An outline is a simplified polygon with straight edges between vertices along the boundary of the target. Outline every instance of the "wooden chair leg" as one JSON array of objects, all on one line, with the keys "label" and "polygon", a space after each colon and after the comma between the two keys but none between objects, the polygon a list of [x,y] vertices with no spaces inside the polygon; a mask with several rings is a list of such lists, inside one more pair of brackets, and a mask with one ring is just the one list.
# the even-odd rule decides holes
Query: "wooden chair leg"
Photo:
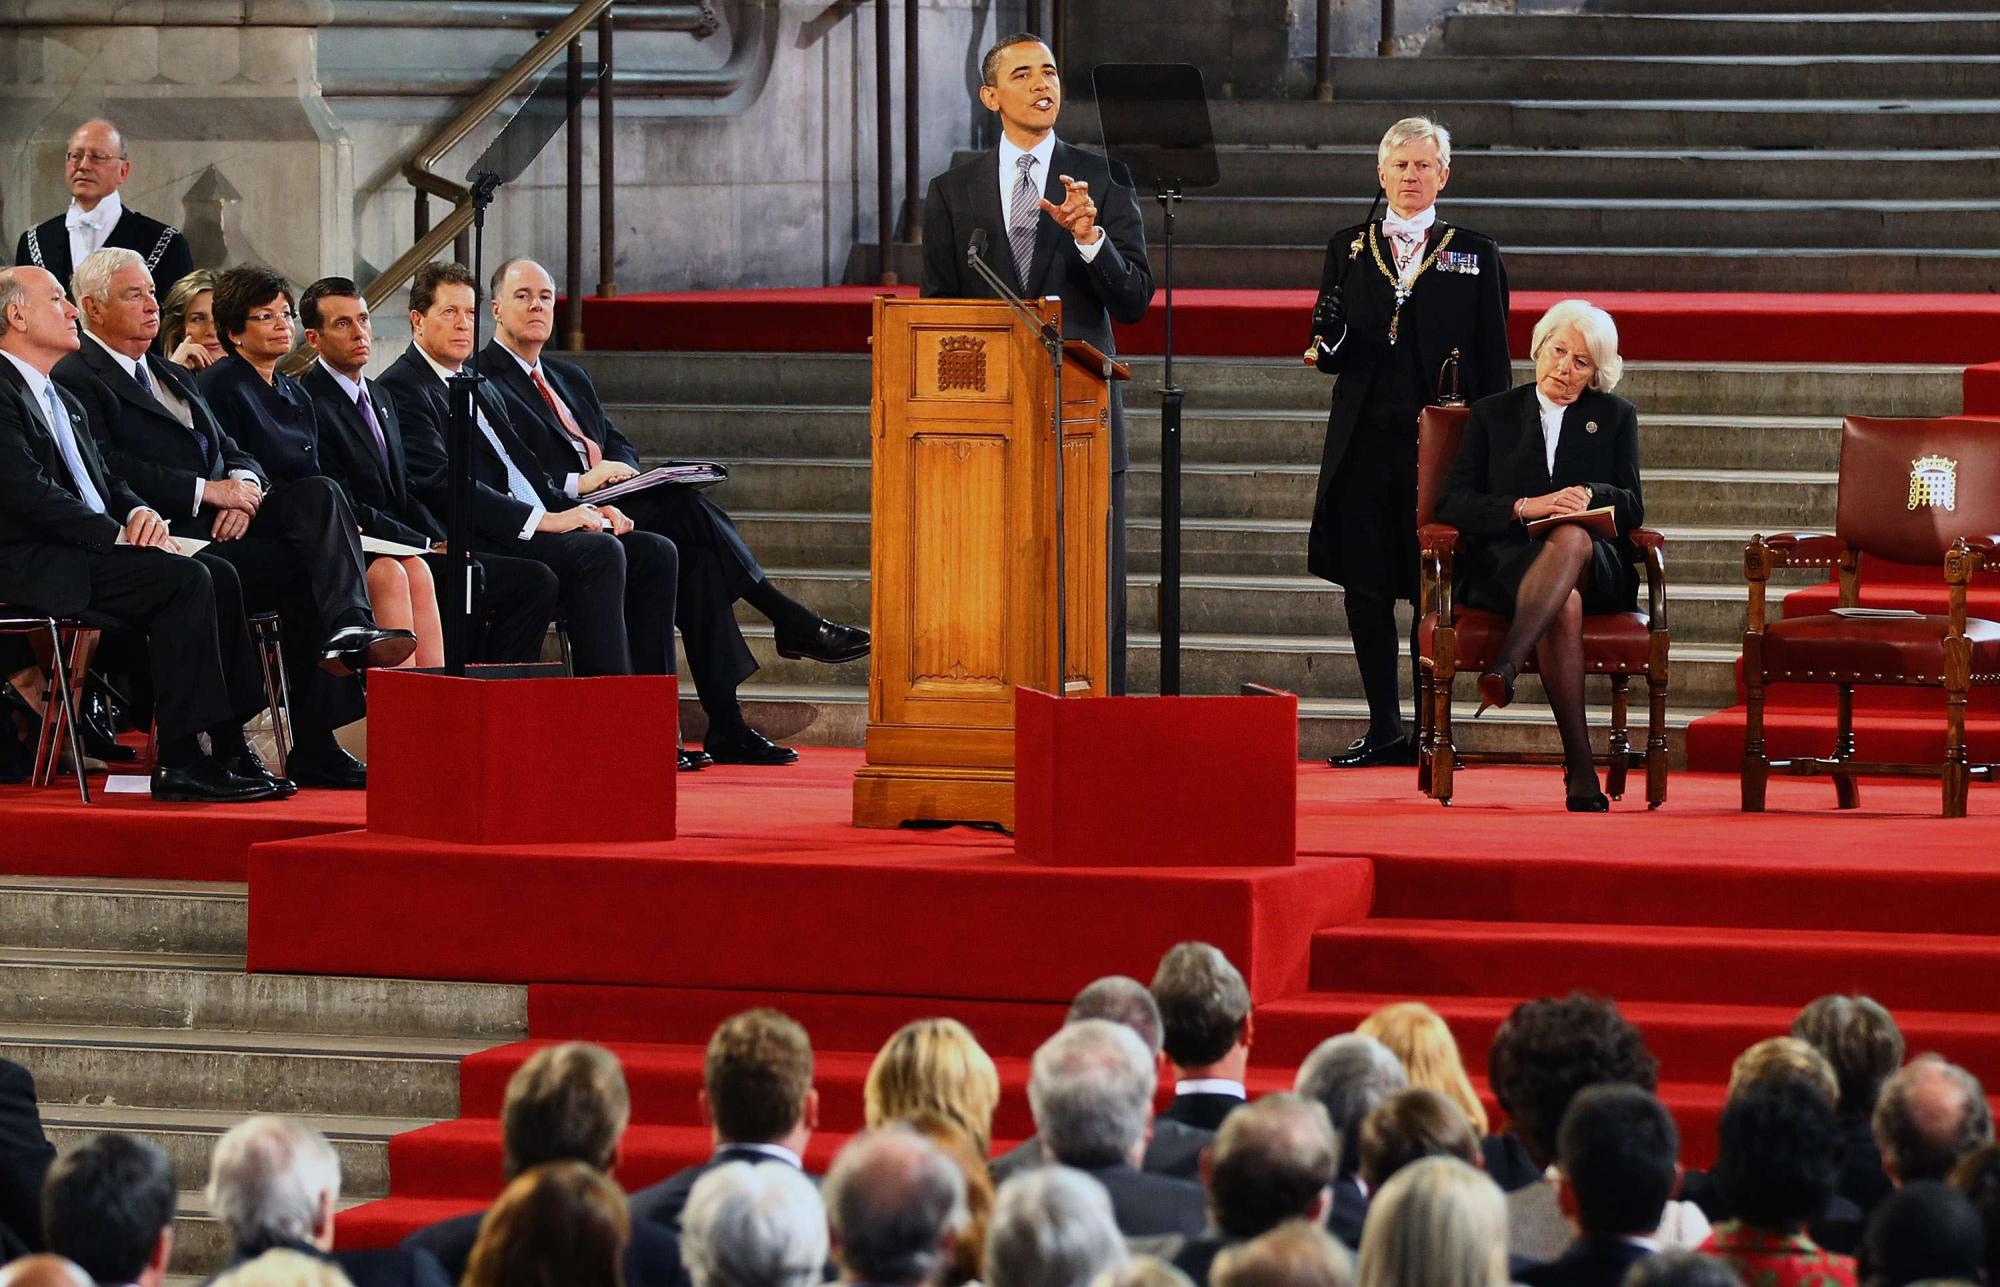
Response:
[{"label": "wooden chair leg", "polygon": [[1420,793],[1430,794],[1432,778],[1431,730],[1433,715],[1431,704],[1432,673],[1419,658],[1417,665],[1416,683],[1417,691],[1416,716],[1417,786]]},{"label": "wooden chair leg", "polygon": [[1649,726],[1646,753],[1647,799],[1649,809],[1658,809],[1667,799],[1667,781],[1669,769],[1669,752],[1666,731],[1666,711],[1667,681],[1665,675],[1654,670],[1648,673]]},{"label": "wooden chair leg", "polygon": [[[1836,736],[1833,757],[1836,761],[1850,761],[1855,758],[1855,742],[1853,724],[1853,685],[1838,685]],[[1858,782],[1854,774],[1836,770],[1832,775],[1835,788],[1838,808],[1845,810],[1857,809],[1859,805]]]},{"label": "wooden chair leg", "polygon": [[1447,807],[1452,803],[1455,750],[1452,735],[1452,701],[1455,684],[1455,673],[1433,675],[1431,698],[1433,708],[1432,741],[1431,796]]},{"label": "wooden chair leg", "polygon": [[1765,810],[1769,765],[1764,736],[1764,698],[1761,668],[1761,642],[1753,636],[1747,641],[1743,664],[1746,692],[1746,719],[1744,748],[1741,769],[1741,807],[1743,811],[1760,812]]},{"label": "wooden chair leg", "polygon": [[1607,770],[1605,791],[1611,800],[1621,800],[1626,787],[1630,753],[1628,696],[1629,677],[1624,675],[1611,675],[1610,680],[1612,698]]},{"label": "wooden chair leg", "polygon": [[1942,774],[1943,816],[1950,818],[1965,817],[1967,813],[1969,778],[1964,725],[1967,691],[1963,685],[1947,682],[1947,742]]}]

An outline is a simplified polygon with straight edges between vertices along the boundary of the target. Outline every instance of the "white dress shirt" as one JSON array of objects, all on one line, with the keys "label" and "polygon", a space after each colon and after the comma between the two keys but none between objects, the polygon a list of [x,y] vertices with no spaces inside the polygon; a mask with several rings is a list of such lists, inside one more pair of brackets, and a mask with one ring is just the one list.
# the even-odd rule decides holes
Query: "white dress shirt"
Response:
[{"label": "white dress shirt", "polygon": [[64,218],[70,244],[72,269],[91,253],[104,246],[123,213],[122,201],[115,191],[101,199],[92,211],[84,212],[74,198]]},{"label": "white dress shirt", "polygon": [[[1399,275],[1404,282],[1409,282],[1423,262],[1422,249],[1438,217],[1434,204],[1406,219],[1395,214],[1393,210],[1386,213],[1383,220],[1384,234],[1398,251]],[[1396,240],[1400,236],[1413,240],[1415,250],[1405,255]]]},{"label": "white dress shirt", "polygon": [[1224,1078],[1195,1078],[1178,1080],[1175,1086],[1175,1096],[1201,1094],[1225,1095],[1239,1099],[1247,1099],[1246,1090],[1242,1082]]},{"label": "white dress shirt", "polygon": [[754,1152],[788,1163],[796,1169],[803,1170],[803,1163],[799,1155],[783,1145],[772,1143],[738,1143],[732,1142],[723,1144],[722,1149],[748,1151]]},{"label": "white dress shirt", "polygon": [[[164,381],[155,376],[149,368],[146,379],[155,399],[163,408],[186,428],[193,429],[192,408]],[[137,380],[136,370],[138,361],[112,348],[87,328],[84,333],[118,363],[127,375]],[[229,470],[228,477],[233,480],[247,482],[261,489],[261,481],[255,472],[241,469]],[[198,515],[202,506],[206,480],[196,478],[195,493],[189,517]]]},{"label": "white dress shirt", "polygon": [[[1019,181],[1018,158],[1025,154],[1035,158],[1030,174],[1038,192],[1046,191],[1056,137],[1052,130],[1033,149],[1024,151],[1003,134],[998,147],[998,160],[1000,187],[1000,213],[1003,232],[1011,226],[1011,208],[1013,193]],[[1091,263],[1102,246],[1107,235],[1099,228],[1097,238],[1089,244],[1077,243],[1078,250],[1085,263]],[[1029,265],[1018,265],[1024,278]]]},{"label": "white dress shirt", "polygon": [[[530,363],[503,343],[498,346],[517,362],[532,381],[540,380],[546,384],[546,375],[540,370],[539,361]],[[572,499],[579,499],[580,472],[571,472],[565,475],[563,489],[566,496]],[[587,462],[587,450],[572,438],[569,443],[581,460]],[[560,394],[556,393],[551,383],[550,388],[551,395],[560,399]],[[571,409],[572,419],[575,412]]]},{"label": "white dress shirt", "polygon": [[1565,414],[1568,409],[1566,405],[1554,403],[1537,386],[1535,394],[1538,405],[1547,467],[1552,479]]},{"label": "white dress shirt", "polygon": [[[504,447],[475,398],[474,403],[477,425],[489,444],[504,463],[509,459]],[[517,535],[518,539],[525,541],[533,535],[547,509],[538,503],[531,503],[528,518]],[[440,378],[448,384],[452,376],[457,373],[457,368],[448,368],[438,361],[421,346],[413,342],[413,347]]]},{"label": "white dress shirt", "polygon": [[[0,349],[0,354],[13,364],[25,381],[29,397],[38,415],[46,421],[53,413],[49,406],[49,392],[53,384],[49,377],[28,364],[12,353]],[[66,437],[72,450],[81,460],[81,448],[74,441],[75,427],[65,413],[59,423],[45,425],[55,437],[67,469],[69,452],[61,451]],[[80,497],[87,489],[94,491],[94,486],[88,478],[76,477],[72,470],[72,484]],[[153,512],[149,506],[141,505],[133,508],[123,521],[126,525],[140,512]],[[99,496],[100,505],[107,504],[107,498]]]}]

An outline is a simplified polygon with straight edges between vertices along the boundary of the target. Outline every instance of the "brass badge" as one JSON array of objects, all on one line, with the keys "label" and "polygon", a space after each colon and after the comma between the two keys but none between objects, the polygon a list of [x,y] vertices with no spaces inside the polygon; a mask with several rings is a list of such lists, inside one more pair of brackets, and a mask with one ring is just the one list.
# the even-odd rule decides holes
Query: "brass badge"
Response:
[{"label": "brass badge", "polygon": [[1956,461],[1936,454],[1916,458],[1912,463],[1907,506],[1910,511],[1920,508],[1939,508],[1950,511],[1955,509],[1956,493]]},{"label": "brass badge", "polygon": [[1599,423],[1593,420],[1587,422],[1585,428],[1587,433],[1594,434],[1599,431]]},{"label": "brass badge", "polygon": [[972,335],[948,336],[941,341],[938,359],[937,384],[939,390],[963,389],[974,392],[984,392],[987,387],[987,369],[986,342]]}]

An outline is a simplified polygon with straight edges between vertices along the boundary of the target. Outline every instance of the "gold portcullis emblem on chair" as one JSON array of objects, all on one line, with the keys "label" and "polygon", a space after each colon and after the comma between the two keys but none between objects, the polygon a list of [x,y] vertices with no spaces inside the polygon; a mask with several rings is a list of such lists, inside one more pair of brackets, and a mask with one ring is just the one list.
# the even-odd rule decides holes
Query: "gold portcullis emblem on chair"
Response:
[{"label": "gold portcullis emblem on chair", "polygon": [[938,359],[937,385],[940,391],[958,389],[983,393],[987,387],[987,368],[986,341],[970,335],[947,336],[941,341]]},{"label": "gold portcullis emblem on chair", "polygon": [[1956,495],[1956,461],[1934,453],[1912,461],[1907,508],[1913,511],[1920,508],[1939,508],[1950,511],[1955,509]]}]

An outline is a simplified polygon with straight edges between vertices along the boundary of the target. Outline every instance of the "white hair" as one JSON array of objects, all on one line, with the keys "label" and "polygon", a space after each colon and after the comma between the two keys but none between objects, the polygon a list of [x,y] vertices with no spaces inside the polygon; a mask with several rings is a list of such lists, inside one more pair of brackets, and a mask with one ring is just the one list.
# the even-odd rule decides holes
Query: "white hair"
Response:
[{"label": "white hair", "polygon": [[134,267],[146,272],[150,283],[151,276],[144,259],[138,252],[127,248],[106,246],[89,254],[74,268],[70,284],[70,299],[80,307],[85,297],[108,303],[112,280],[118,273]]},{"label": "white hair", "polygon": [[1126,1264],[1129,1254],[1104,1186],[1087,1174],[1063,1166],[1051,1165],[1028,1170],[1007,1180],[998,1190],[987,1229],[982,1278],[987,1287],[1088,1287],[1100,1274]]},{"label": "white hair", "polygon": [[286,1248],[272,1248],[254,1259],[213,1279],[213,1287],[352,1287],[351,1281],[338,1264]]},{"label": "white hair", "polygon": [[1484,1173],[1451,1156],[1422,1159],[1399,1170],[1374,1197],[1362,1236],[1358,1270],[1358,1287],[1505,1287],[1508,1282],[1508,1207],[1498,1187]]},{"label": "white hair", "polygon": [[708,1171],[694,1185],[682,1218],[682,1253],[695,1287],[811,1287],[820,1282],[829,1244],[826,1213],[817,1189],[801,1172],[789,1165],[732,1161]]},{"label": "white hair", "polygon": [[1143,1136],[1150,1117],[1157,1080],[1156,1063],[1141,1038],[1128,1026],[1101,1019],[1089,1019],[1066,1025],[1041,1045],[1032,1058],[1028,1094],[1039,1136],[1053,1159],[1076,1166],[1106,1165],[1125,1159]]},{"label": "white hair", "polygon": [[1608,392],[1615,388],[1622,376],[1622,365],[1617,328],[1609,313],[1582,299],[1571,298],[1559,301],[1546,312],[1533,329],[1529,356],[1537,359],[1549,338],[1562,329],[1574,328],[1583,339],[1594,365],[1590,387]]},{"label": "white hair", "polygon": [[1410,116],[1397,121],[1385,133],[1378,147],[1378,167],[1386,165],[1391,153],[1400,147],[1428,139],[1434,142],[1440,166],[1448,170],[1451,162],[1451,136],[1448,129],[1424,116]]},{"label": "white hair", "polygon": [[1308,1055],[1295,1078],[1295,1092],[1322,1104],[1342,1145],[1343,1161],[1351,1161],[1357,1150],[1358,1130],[1364,1118],[1380,1103],[1408,1086],[1406,1069],[1396,1055],[1376,1038],[1350,1032],[1326,1039]]},{"label": "white hair", "polygon": [[214,1150],[205,1197],[237,1246],[261,1246],[280,1241],[311,1241],[325,1200],[339,1201],[341,1179],[338,1157],[323,1135],[308,1124],[282,1116],[258,1115],[241,1122],[222,1137]]}]

